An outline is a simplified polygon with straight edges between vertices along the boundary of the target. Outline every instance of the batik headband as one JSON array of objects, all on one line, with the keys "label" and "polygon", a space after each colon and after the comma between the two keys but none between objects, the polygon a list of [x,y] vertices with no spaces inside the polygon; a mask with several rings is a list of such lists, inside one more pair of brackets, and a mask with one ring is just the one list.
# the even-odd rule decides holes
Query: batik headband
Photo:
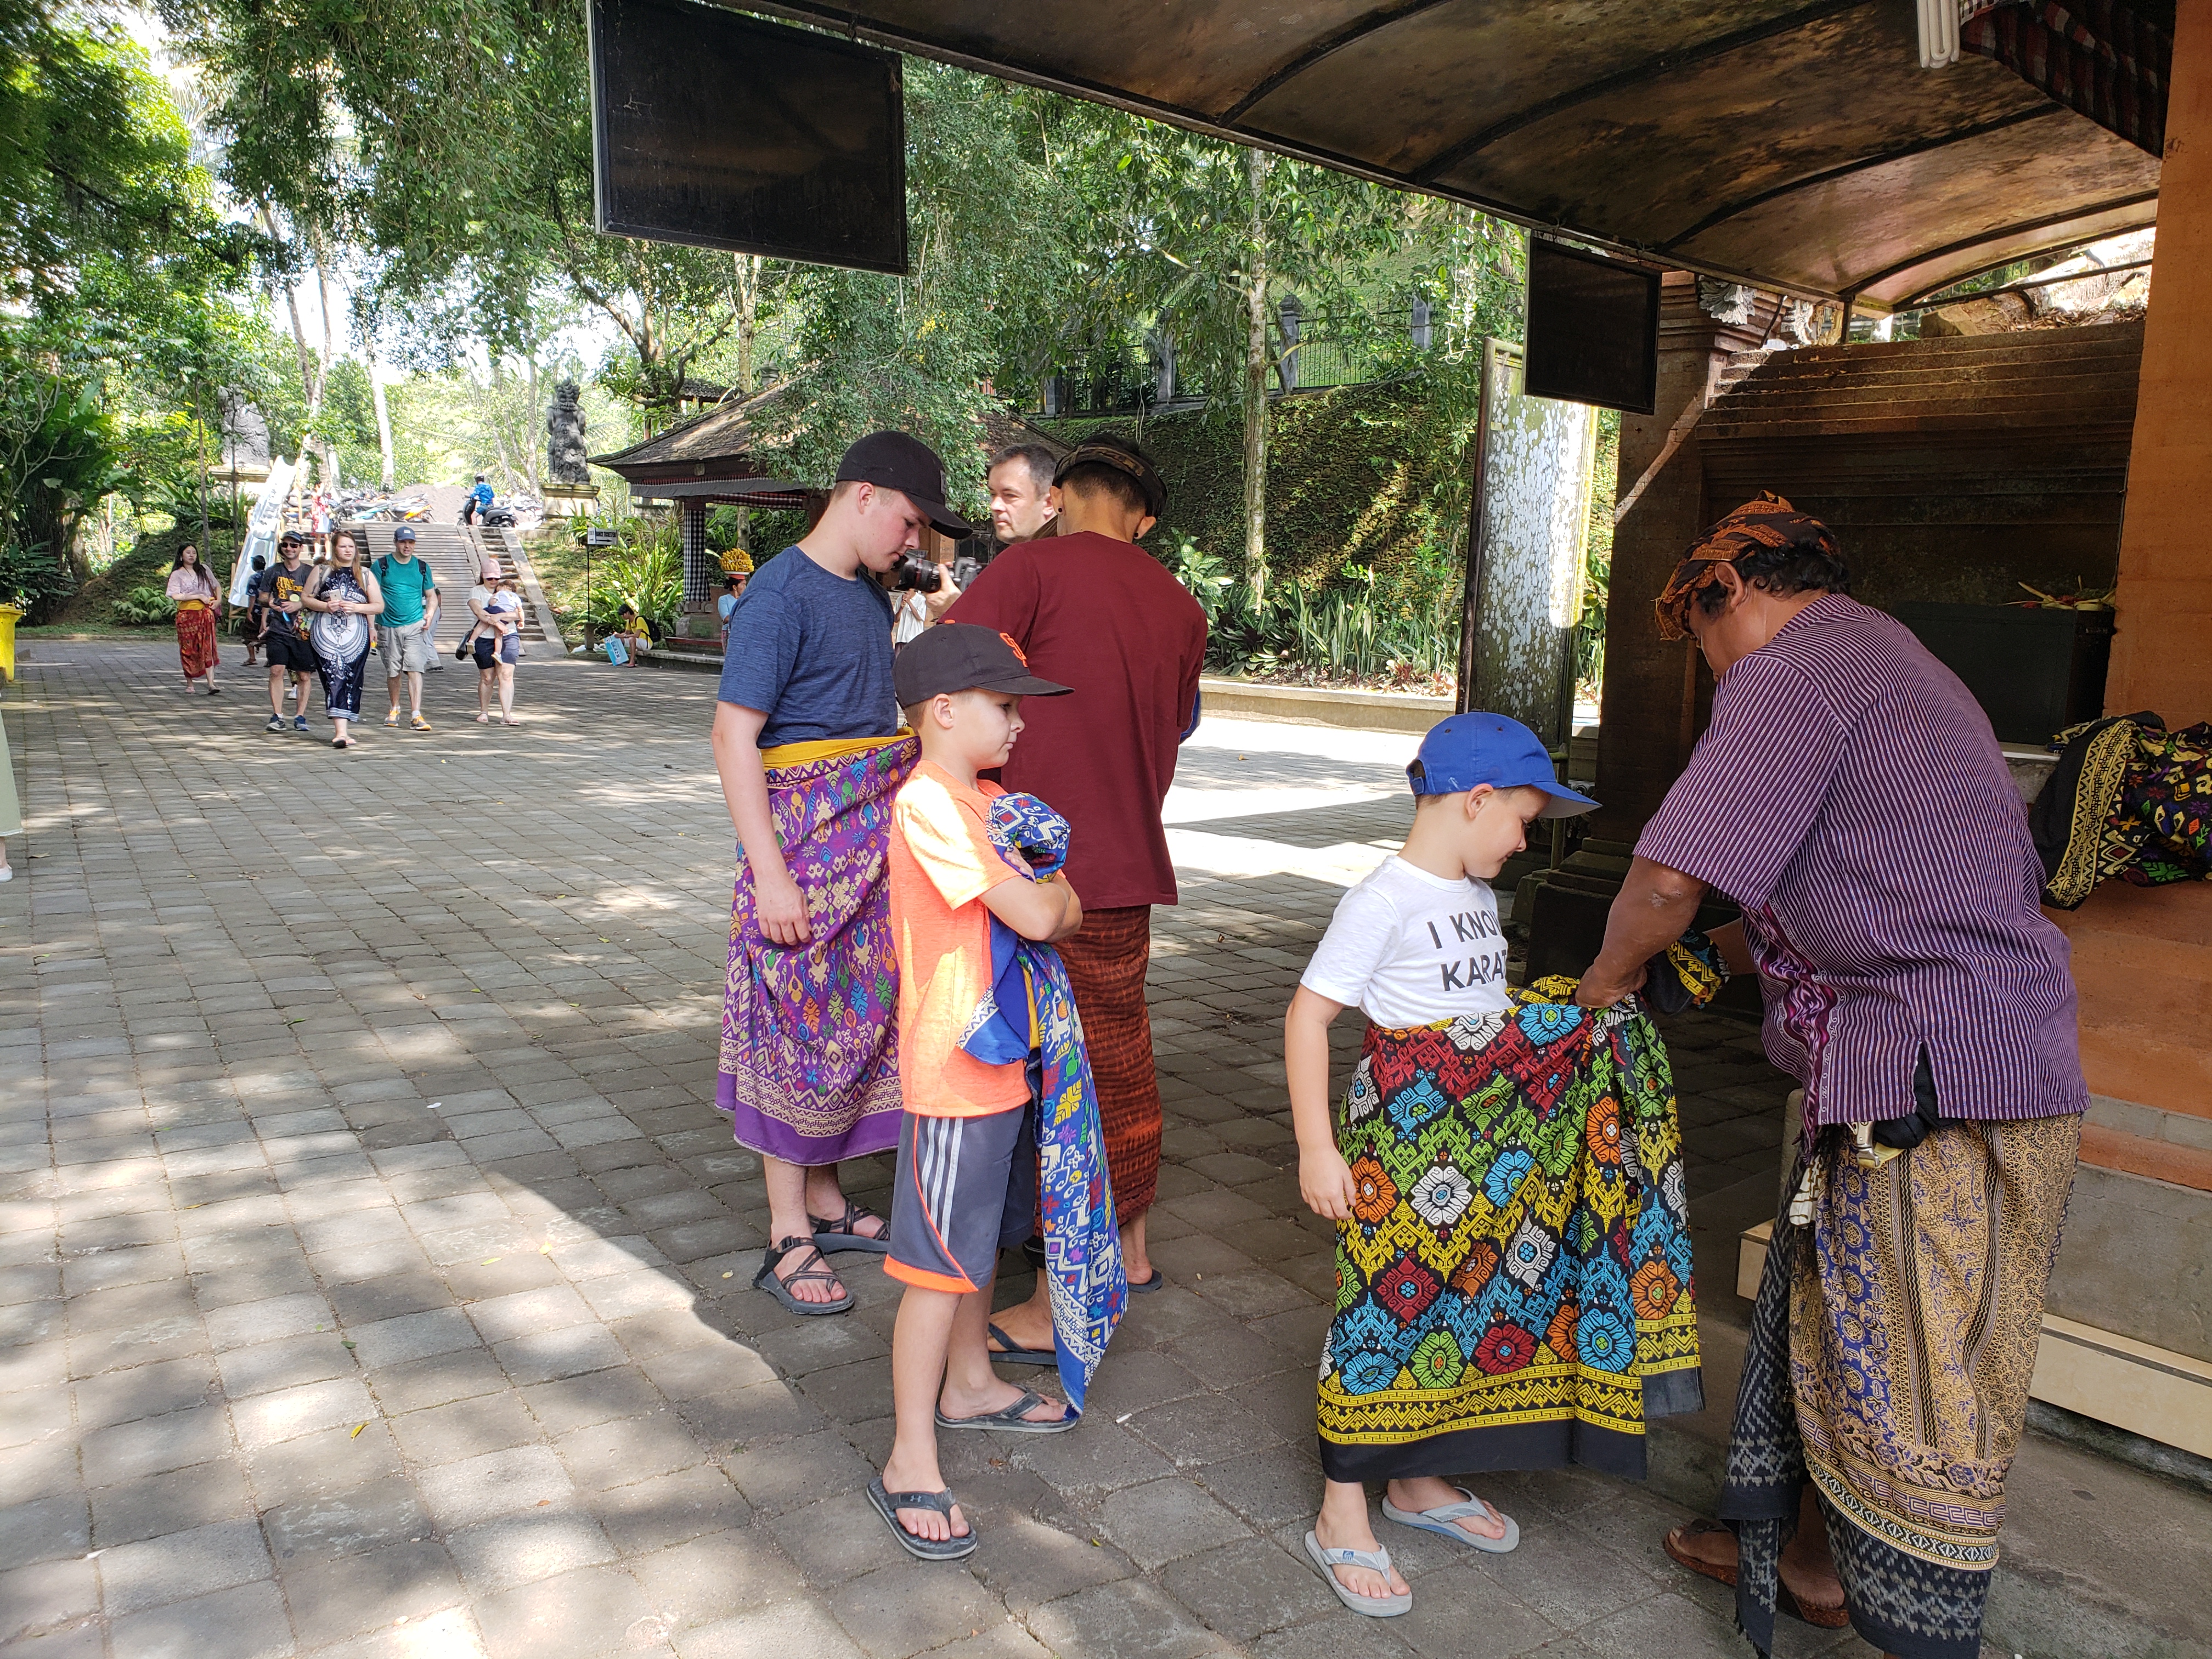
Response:
[{"label": "batik headband", "polygon": [[1721,568],[1765,550],[1797,548],[1840,560],[1840,547],[1831,530],[1820,520],[1796,511],[1788,501],[1769,491],[1757,496],[1710,526],[1690,547],[1655,604],[1660,636],[1671,641],[1688,636],[1688,611],[1700,592],[1721,582]]}]

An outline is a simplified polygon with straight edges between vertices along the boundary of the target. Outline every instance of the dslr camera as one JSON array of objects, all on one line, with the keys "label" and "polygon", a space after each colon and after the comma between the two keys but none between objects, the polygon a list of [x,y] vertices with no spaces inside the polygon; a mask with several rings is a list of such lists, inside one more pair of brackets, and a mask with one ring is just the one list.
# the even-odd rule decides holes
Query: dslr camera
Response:
[{"label": "dslr camera", "polygon": [[896,567],[896,579],[891,585],[894,591],[917,591],[933,594],[940,590],[944,580],[936,563],[915,555],[902,555]]}]

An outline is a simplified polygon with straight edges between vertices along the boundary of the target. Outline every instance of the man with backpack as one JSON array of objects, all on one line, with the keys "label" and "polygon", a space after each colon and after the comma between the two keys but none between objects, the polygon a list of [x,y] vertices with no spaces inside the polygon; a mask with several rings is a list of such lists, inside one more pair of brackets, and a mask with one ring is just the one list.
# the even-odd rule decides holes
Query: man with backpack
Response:
[{"label": "man with backpack", "polygon": [[374,562],[374,570],[386,604],[377,624],[377,642],[386,675],[390,708],[385,724],[388,728],[399,726],[399,688],[403,674],[408,684],[413,730],[428,732],[432,727],[422,712],[422,673],[436,665],[433,635],[440,601],[434,577],[428,562],[416,555],[416,532],[404,523],[395,529],[393,551]]}]

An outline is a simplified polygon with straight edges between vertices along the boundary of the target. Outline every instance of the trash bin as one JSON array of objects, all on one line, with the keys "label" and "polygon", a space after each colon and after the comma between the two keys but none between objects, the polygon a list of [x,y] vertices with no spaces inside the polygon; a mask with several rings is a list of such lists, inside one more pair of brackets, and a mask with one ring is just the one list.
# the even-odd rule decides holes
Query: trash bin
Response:
[{"label": "trash bin", "polygon": [[15,632],[17,623],[25,613],[19,607],[0,604],[0,670],[9,682],[15,677]]}]

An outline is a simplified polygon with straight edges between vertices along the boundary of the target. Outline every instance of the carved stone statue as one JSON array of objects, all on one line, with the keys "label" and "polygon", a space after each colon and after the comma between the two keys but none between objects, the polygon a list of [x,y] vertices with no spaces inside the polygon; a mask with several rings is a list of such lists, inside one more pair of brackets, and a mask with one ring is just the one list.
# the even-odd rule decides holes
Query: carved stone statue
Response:
[{"label": "carved stone statue", "polygon": [[224,471],[238,477],[258,479],[267,477],[271,462],[271,439],[265,419],[239,390],[225,387],[217,395]]},{"label": "carved stone statue", "polygon": [[549,482],[557,484],[584,485],[590,482],[586,459],[586,421],[579,404],[580,389],[574,381],[564,380],[556,386],[545,424],[549,437],[547,454]]}]

